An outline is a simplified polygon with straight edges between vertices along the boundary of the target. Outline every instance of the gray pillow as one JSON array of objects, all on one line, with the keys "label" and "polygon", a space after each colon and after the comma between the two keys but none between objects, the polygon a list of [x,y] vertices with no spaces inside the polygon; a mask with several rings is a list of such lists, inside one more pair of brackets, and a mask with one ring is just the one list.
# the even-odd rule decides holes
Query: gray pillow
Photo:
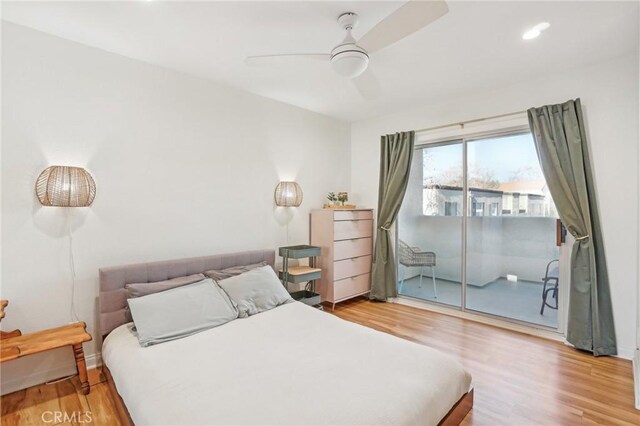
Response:
[{"label": "gray pillow", "polygon": [[127,291],[127,298],[133,298],[145,296],[151,294],[168,290],[174,288],[198,282],[203,280],[207,277],[200,273],[187,276],[179,277],[167,280],[147,283],[134,283],[126,284],[125,288]]},{"label": "gray pillow", "polygon": [[238,312],[223,291],[209,278],[196,283],[141,297],[127,299],[137,332],[139,341],[143,347],[185,337],[226,323],[238,317]]},{"label": "gray pillow", "polygon": [[222,280],[218,282],[219,286],[227,293],[238,309],[238,316],[242,318],[266,311],[293,300],[282,284],[279,280],[274,271],[270,266],[263,266],[242,274]]},{"label": "gray pillow", "polygon": [[204,275],[217,281],[229,278],[233,276],[236,276],[254,269],[267,265],[267,262],[264,261],[259,263],[254,264],[237,266],[231,267],[225,269],[217,270],[209,270],[204,272]]}]

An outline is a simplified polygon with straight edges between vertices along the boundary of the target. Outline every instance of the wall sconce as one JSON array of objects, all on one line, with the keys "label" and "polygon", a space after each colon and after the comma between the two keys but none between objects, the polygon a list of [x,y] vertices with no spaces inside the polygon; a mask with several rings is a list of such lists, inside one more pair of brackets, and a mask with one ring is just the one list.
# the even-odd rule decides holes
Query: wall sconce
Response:
[{"label": "wall sconce", "polygon": [[83,207],[90,206],[95,198],[96,190],[96,185],[91,175],[84,169],[79,167],[59,166],[50,166],[41,173],[36,182],[36,193],[39,200],[43,206],[65,207]]},{"label": "wall sconce", "polygon": [[301,205],[303,198],[303,193],[301,188],[298,183],[291,181],[281,181],[277,186],[275,190],[274,195],[275,202],[277,206],[286,207],[297,207]]},{"label": "wall sconce", "polygon": [[[36,181],[35,190],[39,201],[43,206],[66,207],[86,207],[91,205],[96,195],[96,185],[91,175],[84,168],[65,166],[50,166],[41,173]],[[68,208],[68,227],[70,271],[72,280],[71,287],[70,316],[72,321],[80,321],[75,308],[75,293],[76,279],[72,232],[72,210]]]}]

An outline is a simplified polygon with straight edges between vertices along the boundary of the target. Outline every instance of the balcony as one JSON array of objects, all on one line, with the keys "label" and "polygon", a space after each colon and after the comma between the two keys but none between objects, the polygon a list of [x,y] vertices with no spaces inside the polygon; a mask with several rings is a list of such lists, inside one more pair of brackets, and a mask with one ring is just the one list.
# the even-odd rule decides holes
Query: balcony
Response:
[{"label": "balcony", "polygon": [[[558,328],[557,310],[546,307],[541,315],[543,285],[542,281],[547,264],[560,256],[555,242],[556,219],[552,217],[500,216],[468,217],[467,240],[467,261],[466,270],[467,284],[465,308],[472,310],[553,328]],[[419,279],[420,268],[398,265],[399,294],[434,302],[461,307],[462,238],[461,228],[461,217],[420,215],[411,217],[403,216],[399,222],[399,237],[409,245],[417,247],[421,250],[436,252],[435,280],[438,298],[435,297],[431,267],[423,268],[422,286]],[[550,294],[547,302],[556,305]],[[404,275],[404,283],[400,284]]]}]

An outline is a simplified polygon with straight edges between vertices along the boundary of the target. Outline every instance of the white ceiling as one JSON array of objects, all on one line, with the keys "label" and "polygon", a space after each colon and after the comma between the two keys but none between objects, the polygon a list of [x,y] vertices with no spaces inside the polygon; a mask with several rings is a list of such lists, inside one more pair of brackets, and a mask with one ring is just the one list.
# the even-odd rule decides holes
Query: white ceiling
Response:
[{"label": "white ceiling", "polygon": [[[383,93],[374,100],[364,100],[349,81],[335,75],[328,64],[314,61],[286,62],[282,66],[250,67],[242,62],[246,55],[300,52],[327,52],[343,38],[344,34],[335,21],[340,12],[351,11],[360,14],[360,23],[353,33],[357,38],[403,3],[359,1],[337,2],[189,2],[129,1],[125,2],[3,2],[3,19],[105,50],[208,79],[344,120],[351,121],[392,113],[422,103],[430,103],[464,93],[504,86],[509,82],[524,81],[557,71],[603,60],[638,50],[638,28],[639,6],[638,2],[577,2],[573,1],[523,2],[449,2],[449,14],[422,30],[381,51],[372,54],[370,67],[381,83]],[[537,39],[528,42],[521,39],[523,31],[541,21],[551,22],[551,27]]]}]

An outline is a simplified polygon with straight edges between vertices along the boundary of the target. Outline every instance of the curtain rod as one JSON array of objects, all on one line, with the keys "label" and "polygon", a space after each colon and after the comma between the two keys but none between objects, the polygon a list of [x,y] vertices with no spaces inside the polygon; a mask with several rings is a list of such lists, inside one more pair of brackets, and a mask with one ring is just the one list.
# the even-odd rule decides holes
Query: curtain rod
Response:
[{"label": "curtain rod", "polygon": [[521,111],[504,114],[496,115],[488,117],[470,120],[462,122],[452,123],[450,124],[437,126],[415,130],[415,133],[420,133],[449,127],[458,126],[462,128],[467,124],[489,120],[494,119],[508,117],[510,116],[523,114],[527,112],[526,110]]}]

